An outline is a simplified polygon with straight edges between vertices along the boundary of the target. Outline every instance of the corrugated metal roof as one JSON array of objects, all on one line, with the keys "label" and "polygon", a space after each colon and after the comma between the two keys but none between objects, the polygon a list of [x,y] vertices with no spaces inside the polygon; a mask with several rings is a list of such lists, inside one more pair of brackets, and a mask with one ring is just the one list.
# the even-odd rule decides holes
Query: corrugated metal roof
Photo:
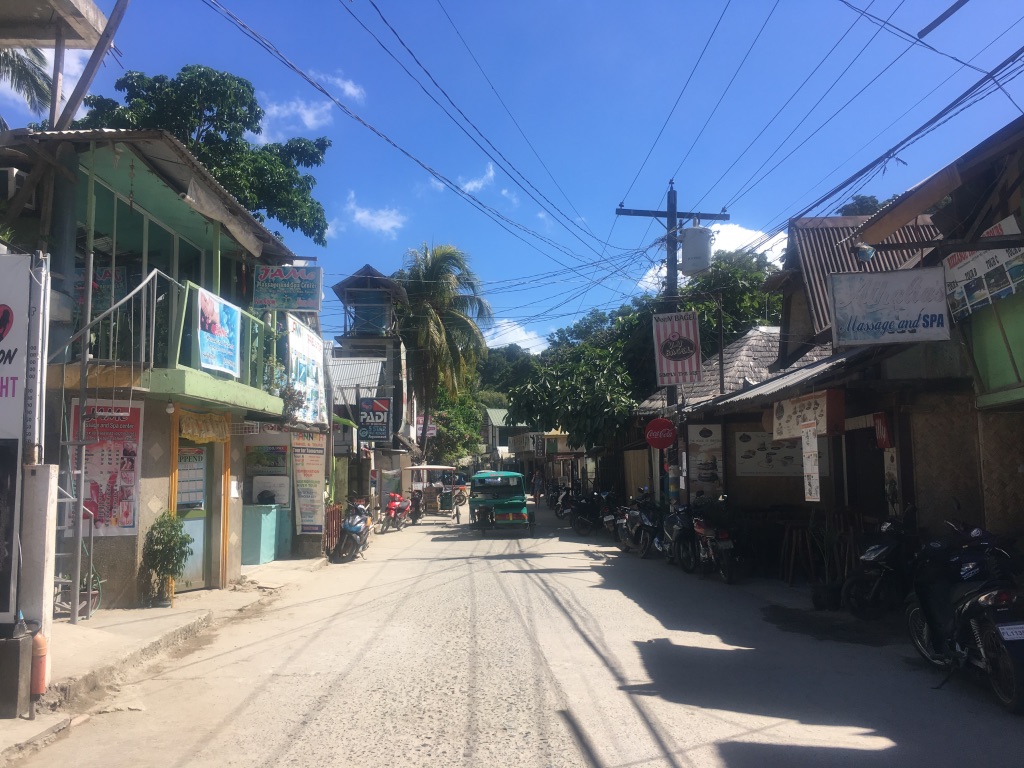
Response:
[{"label": "corrugated metal roof", "polygon": [[[860,262],[852,251],[854,246],[853,235],[869,217],[863,216],[794,219],[790,222],[786,268],[799,268],[802,273],[816,335],[830,328],[828,294],[829,276],[836,273],[853,272],[884,272],[898,270],[909,260],[919,255],[919,249],[911,248],[877,252],[869,262]],[[902,227],[883,241],[887,244],[911,243],[921,241],[940,239],[942,235],[927,216],[921,216],[913,223]]]},{"label": "corrugated metal roof", "polygon": [[366,397],[389,396],[391,392],[380,392],[381,388],[385,385],[384,379],[385,361],[377,358],[329,358],[328,367],[335,403],[340,404],[355,404],[358,386],[360,395]]},{"label": "corrugated metal roof", "polygon": [[717,409],[736,410],[736,406],[752,405],[758,399],[779,400],[797,394],[804,388],[825,378],[832,378],[871,359],[873,355],[886,355],[887,351],[875,346],[853,348],[841,353],[821,359],[795,369],[790,369],[747,390],[685,408],[683,412],[691,415],[707,407],[713,407]]}]

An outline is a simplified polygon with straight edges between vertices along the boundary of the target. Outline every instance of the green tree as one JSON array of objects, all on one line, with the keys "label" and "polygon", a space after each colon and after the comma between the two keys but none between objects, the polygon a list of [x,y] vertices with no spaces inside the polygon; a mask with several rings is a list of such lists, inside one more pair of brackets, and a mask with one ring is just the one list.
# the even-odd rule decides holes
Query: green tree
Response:
[{"label": "green tree", "polygon": [[837,211],[838,214],[844,216],[855,216],[872,215],[882,208],[886,206],[898,196],[894,195],[881,202],[873,195],[854,195],[849,202],[840,207]]},{"label": "green tree", "polygon": [[509,418],[512,423],[528,423],[544,430],[561,429],[567,433],[570,447],[605,445],[625,428],[637,403],[632,397],[630,376],[623,363],[621,343],[606,347],[585,342],[564,349],[545,363],[539,364],[531,375],[508,390]]},{"label": "green tree", "polygon": [[151,77],[132,70],[116,81],[114,88],[124,94],[124,104],[103,96],[87,96],[84,103],[91,109],[75,128],[163,129],[173,134],[210,170],[211,174],[257,218],[272,217],[291,230],[301,232],[320,245],[326,245],[327,222],[323,206],[312,196],[316,180],[301,170],[320,166],[331,143],[327,138],[293,138],[281,143],[254,144],[246,138],[246,134],[260,135],[264,113],[257,100],[253,85],[243,78],[199,65],[188,65],[174,77],[162,75]]},{"label": "green tree", "polygon": [[465,391],[455,396],[450,395],[444,387],[440,387],[437,392],[436,406],[433,421],[437,430],[436,436],[431,440],[425,456],[428,463],[456,465],[459,459],[474,453],[481,439],[482,416],[477,399],[469,392]]},{"label": "green tree", "polygon": [[452,245],[428,246],[425,242],[421,248],[407,251],[404,269],[394,275],[407,291],[409,304],[401,310],[400,335],[406,347],[413,389],[424,414],[424,428],[420,437],[420,448],[427,454],[426,427],[442,386],[455,397],[474,379],[478,362],[487,352],[486,342],[478,324],[489,324],[493,318],[489,304],[480,296],[481,287],[478,279],[469,267],[467,255]]},{"label": "green tree", "polygon": [[[34,48],[17,49],[13,48],[0,48],[0,82],[5,82],[20,96],[24,99],[31,112],[41,114],[48,110],[51,99],[51,78],[45,69],[46,60],[41,50]],[[10,129],[7,121],[0,114],[0,132]]]}]

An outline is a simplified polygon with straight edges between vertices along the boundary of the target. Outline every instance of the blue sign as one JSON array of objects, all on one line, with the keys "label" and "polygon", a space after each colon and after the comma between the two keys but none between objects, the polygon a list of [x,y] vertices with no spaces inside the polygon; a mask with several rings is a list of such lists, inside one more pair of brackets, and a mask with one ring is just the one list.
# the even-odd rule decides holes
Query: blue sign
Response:
[{"label": "blue sign", "polygon": [[206,290],[198,289],[199,299],[198,339],[199,345],[200,366],[205,369],[221,371],[238,378],[240,370],[239,340],[240,336],[241,314],[239,309]]}]

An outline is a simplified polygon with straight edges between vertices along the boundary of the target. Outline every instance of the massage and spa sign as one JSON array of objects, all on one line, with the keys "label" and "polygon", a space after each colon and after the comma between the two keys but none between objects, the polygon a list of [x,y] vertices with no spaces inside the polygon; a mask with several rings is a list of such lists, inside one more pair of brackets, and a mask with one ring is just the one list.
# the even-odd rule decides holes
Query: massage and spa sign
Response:
[{"label": "massage and spa sign", "polygon": [[925,341],[943,341],[949,339],[949,324],[946,312],[946,285],[942,267],[911,269],[880,273],[838,273],[830,276],[830,307],[834,347],[844,347],[877,344],[910,343]]}]

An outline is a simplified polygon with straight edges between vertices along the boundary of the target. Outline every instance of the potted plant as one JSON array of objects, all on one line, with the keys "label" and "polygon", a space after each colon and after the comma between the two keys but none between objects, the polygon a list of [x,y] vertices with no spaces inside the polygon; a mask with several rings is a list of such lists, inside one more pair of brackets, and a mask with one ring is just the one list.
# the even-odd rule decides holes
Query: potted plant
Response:
[{"label": "potted plant", "polygon": [[184,532],[183,521],[165,510],[151,526],[145,537],[142,554],[142,564],[156,577],[157,583],[156,605],[173,605],[174,586],[173,579],[179,577],[183,574],[186,561],[193,553],[192,547],[193,537]]},{"label": "potted plant", "polygon": [[812,586],[812,602],[816,609],[839,609],[841,605],[842,582],[840,579],[837,550],[841,532],[836,520],[835,515],[823,510],[814,510],[811,515],[809,526],[809,533],[817,548],[823,568],[821,581]]}]

